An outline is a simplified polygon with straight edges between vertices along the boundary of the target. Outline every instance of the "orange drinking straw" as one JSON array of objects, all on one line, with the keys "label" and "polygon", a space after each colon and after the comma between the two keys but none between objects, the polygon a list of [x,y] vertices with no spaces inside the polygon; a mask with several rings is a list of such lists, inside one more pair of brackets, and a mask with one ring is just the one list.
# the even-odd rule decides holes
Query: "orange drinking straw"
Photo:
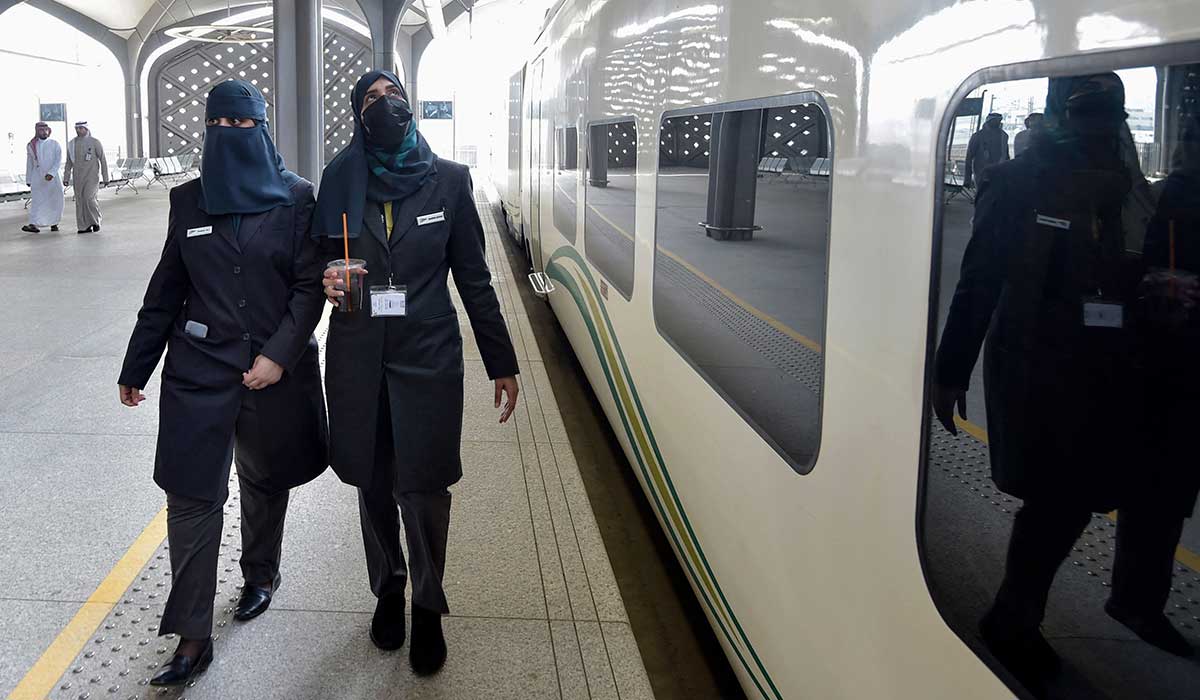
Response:
[{"label": "orange drinking straw", "polygon": [[350,277],[349,264],[348,228],[347,215],[344,211],[342,216],[343,228],[343,235],[345,258],[346,295],[346,301],[352,303],[351,284]]}]

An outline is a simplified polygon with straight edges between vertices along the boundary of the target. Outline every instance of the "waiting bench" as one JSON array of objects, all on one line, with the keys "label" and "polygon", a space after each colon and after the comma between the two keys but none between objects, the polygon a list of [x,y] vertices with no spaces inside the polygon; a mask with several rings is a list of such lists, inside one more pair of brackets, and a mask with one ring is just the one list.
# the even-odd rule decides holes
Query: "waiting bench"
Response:
[{"label": "waiting bench", "polygon": [[787,167],[789,159],[781,157],[765,157],[760,160],[758,167],[758,173],[777,174],[782,175]]},{"label": "waiting bench", "polygon": [[31,189],[24,180],[23,176],[19,177],[7,170],[0,170],[0,202],[19,201],[30,199],[31,193]]},{"label": "waiting bench", "polygon": [[122,158],[117,161],[116,167],[110,169],[108,184],[116,187],[115,193],[119,194],[122,189],[127,187],[137,194],[141,194],[136,185],[137,180],[145,177],[147,158]]},{"label": "waiting bench", "polygon": [[151,186],[156,182],[163,185],[165,189],[169,189],[169,181],[187,179],[192,177],[196,162],[195,155],[190,155],[150,158],[148,164],[153,176],[147,186]]}]

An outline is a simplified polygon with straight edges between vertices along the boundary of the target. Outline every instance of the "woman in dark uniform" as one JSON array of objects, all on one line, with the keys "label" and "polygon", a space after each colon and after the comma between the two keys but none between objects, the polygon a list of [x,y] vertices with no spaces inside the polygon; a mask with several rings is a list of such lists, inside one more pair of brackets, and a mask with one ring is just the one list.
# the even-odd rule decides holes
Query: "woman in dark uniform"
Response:
[{"label": "woman in dark uniform", "polygon": [[[410,573],[413,583],[411,665],[421,676],[439,671],[447,654],[440,619],[449,610],[442,584],[451,499],[447,488],[461,479],[460,445],[463,415],[463,351],[458,319],[446,283],[451,272],[472,325],[489,378],[495,381],[495,406],[508,395],[499,421],[507,421],[516,405],[518,367],[484,256],[484,232],[473,201],[468,168],[436,157],[416,128],[406,94],[394,73],[373,70],[358,81],[351,98],[355,129],[352,142],[326,168],[313,226],[326,259],[343,258],[343,213],[348,223],[349,257],[366,261],[365,284],[370,296],[359,310],[333,313],[326,356],[326,386],[329,399],[332,466],[342,480],[359,488],[361,521],[371,586],[379,601],[370,628],[372,642],[382,649],[398,649],[405,640],[404,589]],[[337,305],[343,277],[331,269],[325,276],[326,292]],[[398,506],[408,541],[408,564],[400,550]]]},{"label": "woman in dark uniform", "polygon": [[236,457],[241,498],[242,568],[245,585],[234,617],[246,621],[265,611],[279,582],[280,549],[289,488],[313,479],[327,467],[327,429],[315,341],[312,336],[324,303],[316,247],[308,233],[314,202],[312,184],[285,169],[267,130],[265,100],[254,86],[238,79],[217,85],[208,96],[201,177],[171,190],[167,240],[159,263],[150,280],[119,378],[121,402],[134,408],[145,398],[141,394],[166,347],[154,481],[166,492],[172,585],[158,633],[180,635],[176,654],[150,683],[157,685],[182,684],[207,665],[214,655],[211,636],[218,555],[231,458]]}]

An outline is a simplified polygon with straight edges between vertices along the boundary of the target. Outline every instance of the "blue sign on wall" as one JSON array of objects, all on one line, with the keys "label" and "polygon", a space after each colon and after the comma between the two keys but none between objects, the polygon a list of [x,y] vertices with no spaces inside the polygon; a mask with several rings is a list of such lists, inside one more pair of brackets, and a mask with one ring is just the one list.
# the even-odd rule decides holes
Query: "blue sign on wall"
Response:
[{"label": "blue sign on wall", "polygon": [[453,119],[453,103],[450,101],[421,101],[423,119]]},{"label": "blue sign on wall", "polygon": [[65,122],[66,118],[66,107],[65,103],[42,103],[40,106],[40,121],[47,122]]}]

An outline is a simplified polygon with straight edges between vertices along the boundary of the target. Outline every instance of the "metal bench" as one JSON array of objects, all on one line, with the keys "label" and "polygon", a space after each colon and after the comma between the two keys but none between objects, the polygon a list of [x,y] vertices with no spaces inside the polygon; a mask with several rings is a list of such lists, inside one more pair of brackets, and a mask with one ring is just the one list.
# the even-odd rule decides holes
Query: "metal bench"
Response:
[{"label": "metal bench", "polygon": [[782,175],[787,167],[788,158],[778,157],[765,157],[760,160],[758,167],[758,172],[760,175],[764,173]]},{"label": "metal bench", "polygon": [[191,168],[195,156],[184,156],[187,160],[187,167],[182,163],[180,157],[170,156],[169,157],[149,158],[149,168],[153,172],[153,176],[147,186],[151,186],[157,182],[169,190],[171,181],[187,179],[193,176]]},{"label": "metal bench", "polygon": [[117,161],[116,167],[110,169],[108,185],[116,187],[115,194],[119,194],[120,190],[126,187],[133,190],[135,194],[140,194],[135,182],[145,176],[145,158],[122,158]]},{"label": "metal bench", "polygon": [[23,176],[19,177],[6,170],[0,170],[0,202],[19,201],[25,200],[26,202],[30,199],[31,193],[30,187],[24,182]]},{"label": "metal bench", "polygon": [[962,171],[964,162],[960,160],[956,161],[947,161],[944,171],[943,188],[944,195],[943,203],[948,204],[956,198],[960,196],[973,204],[975,197],[975,186],[967,186]]}]

